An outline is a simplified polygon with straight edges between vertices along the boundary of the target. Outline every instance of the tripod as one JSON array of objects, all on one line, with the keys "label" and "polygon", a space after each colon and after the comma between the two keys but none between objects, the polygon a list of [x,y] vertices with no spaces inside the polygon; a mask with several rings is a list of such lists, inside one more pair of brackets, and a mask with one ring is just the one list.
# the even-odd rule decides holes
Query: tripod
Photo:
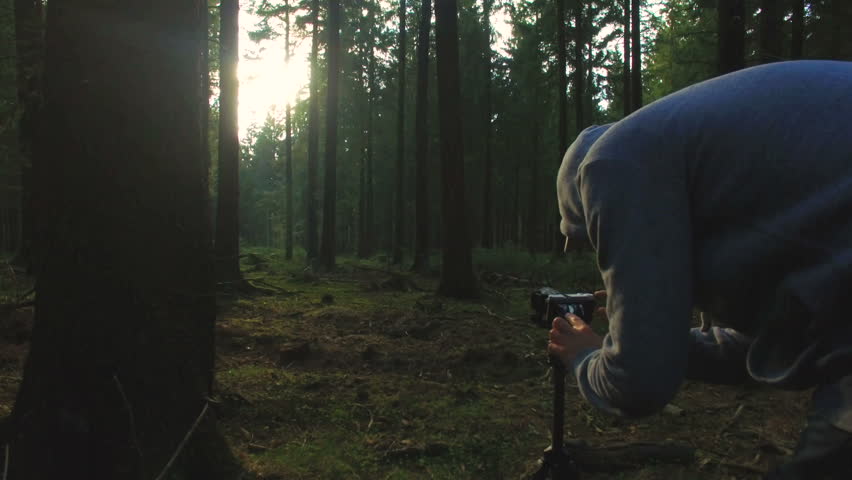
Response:
[{"label": "tripod", "polygon": [[539,463],[539,467],[530,480],[579,480],[579,474],[574,463],[564,445],[563,431],[564,419],[564,385],[565,367],[558,358],[550,355],[549,360],[551,365],[553,389],[553,403],[552,441],[550,446],[544,450],[543,456]]}]

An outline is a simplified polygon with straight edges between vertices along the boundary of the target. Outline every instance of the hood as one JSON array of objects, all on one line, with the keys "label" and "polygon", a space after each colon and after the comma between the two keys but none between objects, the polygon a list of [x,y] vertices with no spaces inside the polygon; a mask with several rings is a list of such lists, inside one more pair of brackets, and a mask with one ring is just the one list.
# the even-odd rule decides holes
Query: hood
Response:
[{"label": "hood", "polygon": [[567,238],[575,238],[579,240],[588,241],[588,234],[585,223],[585,216],[580,196],[577,180],[578,171],[588,152],[597,139],[607,131],[612,124],[590,126],[582,131],[568,149],[565,154],[557,176],[557,189],[558,203],[561,216],[560,230]]}]

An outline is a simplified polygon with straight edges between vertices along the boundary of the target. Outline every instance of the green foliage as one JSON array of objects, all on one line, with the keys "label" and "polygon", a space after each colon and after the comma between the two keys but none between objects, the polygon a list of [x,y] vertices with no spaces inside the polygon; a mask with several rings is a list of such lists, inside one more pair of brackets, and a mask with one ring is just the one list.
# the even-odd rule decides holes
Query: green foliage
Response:
[{"label": "green foliage", "polygon": [[703,7],[698,0],[670,0],[662,12],[666,21],[657,21],[657,33],[644,80],[649,102],[692,84],[705,80],[715,75],[717,70],[717,54],[716,9]]}]

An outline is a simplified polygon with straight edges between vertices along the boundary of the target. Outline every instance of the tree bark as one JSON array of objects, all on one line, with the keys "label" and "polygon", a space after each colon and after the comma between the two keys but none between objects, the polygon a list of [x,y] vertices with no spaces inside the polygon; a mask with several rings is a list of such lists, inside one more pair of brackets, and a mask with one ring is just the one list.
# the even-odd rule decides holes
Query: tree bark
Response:
[{"label": "tree bark", "polygon": [[367,41],[364,51],[367,74],[366,97],[366,124],[364,132],[364,141],[362,163],[362,182],[359,218],[359,227],[361,231],[359,235],[358,256],[362,258],[367,258],[372,254],[373,242],[373,182],[372,163],[373,159],[372,134],[373,99],[375,70],[374,45],[374,4],[368,2],[369,16],[366,20],[367,28]]},{"label": "tree bark", "polygon": [[631,69],[630,65],[631,61],[631,15],[630,0],[623,0],[624,6],[624,33],[623,44],[624,48],[623,85],[623,93],[624,97],[623,102],[623,114],[626,118],[632,111],[632,99],[631,90],[632,86],[631,73]]},{"label": "tree bark", "polygon": [[[492,248],[494,243],[493,210],[492,189],[493,185],[493,160],[491,154],[491,136],[492,132],[491,119],[492,115],[491,94],[491,65],[492,61],[490,16],[492,0],[483,0],[484,57],[485,71],[484,97],[485,129],[484,149],[483,202],[481,244],[483,248]],[[564,40],[563,42],[563,54],[564,52]],[[560,2],[564,0],[556,0]]]},{"label": "tree bark", "polygon": [[804,0],[792,0],[792,25],[791,48],[791,59],[801,59],[803,55],[804,25]]},{"label": "tree bark", "polygon": [[521,233],[522,219],[520,195],[520,188],[521,158],[519,154],[514,165],[514,177],[517,181],[511,182],[514,184],[513,197],[513,212],[511,226],[511,233],[510,238],[514,247],[519,248],[521,245]]},{"label": "tree bark", "polygon": [[431,19],[432,15],[431,6],[431,0],[422,0],[421,5],[416,52],[417,60],[417,84],[415,112],[415,127],[416,137],[415,141],[416,171],[416,226],[414,262],[412,269],[419,272],[423,272],[429,269],[430,228],[430,216],[428,188],[428,145],[429,141],[428,108],[429,48]]},{"label": "tree bark", "polygon": [[566,25],[565,0],[556,0],[556,27],[557,38],[556,43],[558,84],[559,92],[558,97],[559,101],[558,136],[558,148],[557,157],[560,158],[564,155],[568,147],[568,134],[567,130],[568,116],[568,105],[567,96],[568,82],[567,78]]},{"label": "tree bark", "polygon": [[39,113],[41,106],[41,81],[44,52],[43,21],[43,6],[41,0],[14,0],[14,10],[17,89],[18,107],[21,113],[18,124],[18,148],[23,160],[20,167],[21,182],[20,215],[20,242],[14,263],[22,263],[30,273],[37,273],[37,239],[41,237],[34,231],[34,217],[40,210],[33,195],[33,181],[38,172],[34,162],[34,140],[37,134]]},{"label": "tree bark", "polygon": [[[585,123],[584,114],[585,80],[585,76],[583,49],[584,42],[583,13],[583,1],[576,1],[575,12],[574,45],[575,45],[574,56],[575,105],[576,121],[576,126],[578,134],[583,130]],[[564,155],[564,149],[559,156]]]},{"label": "tree bark", "polygon": [[239,282],[241,278],[239,267],[239,172],[238,103],[238,95],[239,83],[237,75],[239,29],[238,24],[239,4],[238,0],[222,0],[220,6],[220,89],[219,164],[218,177],[219,187],[216,230],[216,247],[218,274],[219,281],[233,284]]},{"label": "tree bark", "polygon": [[320,263],[325,270],[333,270],[335,266],[336,248],[336,179],[337,169],[336,165],[338,106],[338,95],[340,52],[340,0],[329,0],[327,22],[328,37],[327,50],[328,77],[327,82],[326,129],[325,163],[324,168],[325,177],[323,211],[323,219],[322,242],[320,256]]},{"label": "tree bark", "polygon": [[435,0],[436,36],[442,175],[443,250],[442,271],[438,292],[443,295],[460,298],[478,297],[478,286],[473,273],[471,249],[466,209],[461,116],[460,106],[457,13],[456,0]]},{"label": "tree bark", "polygon": [[[293,153],[292,149],[293,145],[292,130],[291,105],[288,101],[286,107],[285,130],[285,160],[286,164],[285,171],[286,209],[285,253],[285,259],[291,260],[293,256],[293,233],[294,225],[293,202],[294,197],[293,192]],[[285,65],[289,67],[290,55],[290,10],[289,3],[285,0],[286,11],[285,28]]]},{"label": "tree bark", "polygon": [[720,75],[735,71],[745,67],[745,32],[744,23],[745,9],[744,0],[718,0],[718,29],[719,33],[718,50],[718,71]]},{"label": "tree bark", "polygon": [[779,4],[778,0],[761,0],[759,43],[759,57],[760,63],[769,63],[781,60],[783,55],[782,48],[783,36],[782,27],[784,10]]},{"label": "tree bark", "polygon": [[208,406],[214,363],[215,286],[201,108],[203,55],[204,2],[174,2],[170,0],[127,0],[120,2],[69,0],[51,3],[48,12],[43,121],[35,154],[52,175],[39,177],[38,194],[53,207],[39,218],[47,249],[36,292],[36,311],[31,348],[12,416],[8,478],[37,480],[62,478],[111,479],[155,479],[175,457],[168,473],[181,478],[228,478],[224,469],[232,460]]},{"label": "tree bark", "polygon": [[[375,78],[376,62],[374,50],[374,36],[371,34],[368,40],[369,50],[368,73],[368,84],[367,133],[367,145],[366,158],[367,162],[366,183],[367,190],[366,209],[366,219],[367,227],[365,256],[371,255],[375,246],[374,224],[375,212],[374,178],[373,169],[374,158],[373,137],[373,114],[375,98]],[[371,9],[371,24],[374,24],[374,15]]]},{"label": "tree bark", "polygon": [[[528,250],[532,255],[538,250],[539,244],[539,237],[538,192],[538,158],[540,127],[538,117],[534,115],[532,122],[532,136],[531,140],[532,144],[530,160],[530,191],[528,209],[528,213],[526,221],[526,241]],[[537,94],[535,104],[538,105]]]},{"label": "tree bark", "polygon": [[306,219],[306,256],[310,264],[318,255],[317,190],[317,168],[319,153],[319,80],[318,49],[319,45],[319,0],[312,0],[311,7],[312,34],[310,94],[308,118],[308,144],[307,183],[305,191]]},{"label": "tree bark", "polygon": [[404,212],[405,208],[404,193],[404,163],[405,147],[404,134],[405,104],[405,92],[406,84],[405,80],[406,66],[406,0],[400,0],[399,15],[398,74],[397,132],[397,152],[395,194],[393,202],[395,216],[392,245],[392,264],[398,264],[402,263],[402,247],[404,243]]},{"label": "tree bark", "polygon": [[632,66],[631,73],[632,89],[631,93],[632,107],[632,111],[638,110],[643,104],[642,78],[641,57],[641,20],[640,11],[642,0],[632,0]]}]

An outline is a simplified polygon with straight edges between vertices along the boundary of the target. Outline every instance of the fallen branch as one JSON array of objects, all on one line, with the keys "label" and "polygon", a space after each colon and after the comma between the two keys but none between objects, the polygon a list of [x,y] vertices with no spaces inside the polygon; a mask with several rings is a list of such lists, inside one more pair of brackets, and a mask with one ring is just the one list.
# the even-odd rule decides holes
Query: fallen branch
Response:
[{"label": "fallen branch", "polygon": [[717,436],[721,436],[725,431],[735,424],[741,415],[744,409],[744,404],[740,404],[736,410],[733,416],[721,427],[717,433]]},{"label": "fallen branch", "polygon": [[134,447],[140,459],[143,459],[144,457],[138,442],[136,430],[134,413],[131,405],[117,376],[118,375],[113,375],[116,386],[121,396],[128,415],[129,425],[131,438]]},{"label": "fallen branch", "polygon": [[761,467],[755,465],[745,464],[735,462],[727,461],[721,461],[720,465],[731,468],[736,468],[763,475],[767,474],[767,470]]},{"label": "fallen branch", "polygon": [[513,283],[519,285],[530,285],[534,282],[530,279],[526,279],[510,275],[493,272],[482,272],[481,277],[485,282],[493,284],[498,284]]},{"label": "fallen branch", "polygon": [[639,442],[633,443],[619,443],[606,446],[593,448],[582,442],[567,442],[566,447],[580,470],[592,473],[609,473],[637,468],[646,465],[650,462],[684,464],[693,463],[695,456],[695,449],[690,446],[671,444],[660,444]]},{"label": "fallen branch", "polygon": [[507,316],[500,316],[495,313],[487,306],[483,304],[482,306],[489,315],[496,318],[501,319],[503,319],[511,321],[515,321],[515,319],[511,317]]},{"label": "fallen branch", "polygon": [[35,300],[30,300],[26,301],[6,304],[0,304],[0,313],[7,314],[22,308],[36,305],[35,304]]},{"label": "fallen branch", "polygon": [[182,450],[194,431],[195,431],[207,411],[209,406],[209,402],[206,402],[201,412],[193,424],[180,443],[170,459],[158,476],[157,476],[155,480],[162,480]]}]

